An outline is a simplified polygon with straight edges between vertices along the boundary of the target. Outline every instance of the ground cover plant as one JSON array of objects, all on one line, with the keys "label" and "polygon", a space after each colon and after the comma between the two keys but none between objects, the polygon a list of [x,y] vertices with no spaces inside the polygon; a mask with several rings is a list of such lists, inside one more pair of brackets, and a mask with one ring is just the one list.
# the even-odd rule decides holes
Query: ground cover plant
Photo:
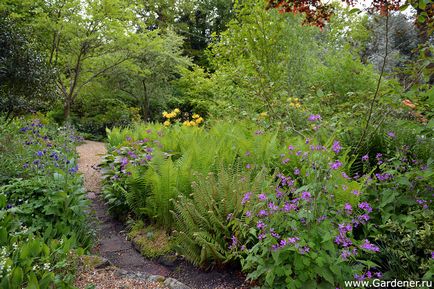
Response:
[{"label": "ground cover plant", "polygon": [[2,152],[0,159],[2,165],[0,185],[0,236],[1,256],[0,271],[2,288],[60,288],[70,287],[74,278],[73,271],[75,266],[74,260],[88,248],[92,241],[92,236],[86,224],[86,216],[85,212],[88,208],[88,202],[85,197],[81,178],[77,173],[75,146],[81,139],[69,128],[58,128],[47,123],[45,119],[29,118],[14,121],[7,126],[3,126],[0,135],[0,147]]}]

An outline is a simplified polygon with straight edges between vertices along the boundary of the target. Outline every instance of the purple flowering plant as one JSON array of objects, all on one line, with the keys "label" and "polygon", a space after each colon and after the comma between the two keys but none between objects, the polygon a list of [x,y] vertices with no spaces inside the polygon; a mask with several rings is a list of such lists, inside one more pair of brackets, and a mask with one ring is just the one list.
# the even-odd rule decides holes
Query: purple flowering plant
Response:
[{"label": "purple flowering plant", "polygon": [[[359,230],[367,225],[373,209],[368,202],[362,200],[364,187],[364,178],[355,181],[344,172],[346,159],[344,154],[337,159],[342,149],[335,140],[329,147],[311,142],[294,141],[285,157],[290,160],[280,167],[281,173],[276,174],[275,189],[258,194],[255,202],[241,202],[250,217],[231,220],[235,227],[246,228],[237,235],[237,246],[231,246],[232,250],[239,255],[243,270],[248,272],[248,279],[262,279],[268,287],[277,288],[288,286],[292,288],[304,288],[307,282],[316,282],[312,287],[321,286],[342,286],[344,280],[352,280],[355,274],[361,275],[368,269],[366,263],[359,261],[365,254],[376,254],[379,250],[372,242],[356,237],[354,231]],[[337,162],[342,164],[334,168],[329,165]],[[255,199],[250,193],[247,197]],[[294,174],[294,168],[300,171]]]}]

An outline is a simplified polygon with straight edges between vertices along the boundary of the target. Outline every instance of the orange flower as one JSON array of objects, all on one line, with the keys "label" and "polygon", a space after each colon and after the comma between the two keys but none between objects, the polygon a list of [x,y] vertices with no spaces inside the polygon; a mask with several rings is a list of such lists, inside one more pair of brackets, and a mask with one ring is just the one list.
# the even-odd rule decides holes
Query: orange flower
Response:
[{"label": "orange flower", "polygon": [[412,108],[410,109],[415,109],[416,107],[416,105],[412,103],[409,99],[406,99],[401,102],[406,106]]}]

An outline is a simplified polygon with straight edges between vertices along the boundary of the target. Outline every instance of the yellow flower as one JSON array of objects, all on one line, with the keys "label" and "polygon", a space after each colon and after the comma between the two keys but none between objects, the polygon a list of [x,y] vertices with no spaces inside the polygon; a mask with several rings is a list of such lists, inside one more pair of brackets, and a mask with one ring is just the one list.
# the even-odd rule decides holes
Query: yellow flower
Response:
[{"label": "yellow flower", "polygon": [[292,101],[290,104],[291,107],[294,107],[295,105]]},{"label": "yellow flower", "polygon": [[195,121],[190,121],[190,125],[192,126],[196,126],[197,125]]},{"label": "yellow flower", "polygon": [[200,117],[199,115],[195,113],[195,114],[192,115],[192,118],[195,119],[196,119]]},{"label": "yellow flower", "polygon": [[205,120],[201,117],[200,117],[196,119],[196,123],[199,124],[203,122]]},{"label": "yellow flower", "polygon": [[164,111],[162,114],[163,117],[166,117],[168,113],[166,112],[168,111]]},{"label": "yellow flower", "polygon": [[175,117],[176,115],[176,114],[172,112],[167,114],[166,113],[166,118],[170,119]]},{"label": "yellow flower", "polygon": [[261,112],[260,115],[260,117],[265,118],[269,115],[268,114],[267,112]]},{"label": "yellow flower", "polygon": [[170,126],[170,124],[171,124],[169,120],[166,120],[163,124],[165,125],[163,126],[167,126],[165,127]]},{"label": "yellow flower", "polygon": [[177,114],[181,112],[180,111],[177,107],[175,110],[174,108],[174,112]]},{"label": "yellow flower", "polygon": [[189,121],[184,121],[183,124],[185,126],[191,126]]}]

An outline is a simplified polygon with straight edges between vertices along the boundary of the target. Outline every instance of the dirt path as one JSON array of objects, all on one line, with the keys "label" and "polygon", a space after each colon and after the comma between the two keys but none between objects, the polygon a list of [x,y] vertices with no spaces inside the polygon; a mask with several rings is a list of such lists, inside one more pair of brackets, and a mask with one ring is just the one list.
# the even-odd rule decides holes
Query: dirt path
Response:
[{"label": "dirt path", "polygon": [[[146,259],[138,252],[133,247],[131,243],[126,239],[123,224],[113,219],[108,213],[108,209],[100,195],[101,187],[101,174],[98,169],[98,165],[102,156],[106,153],[105,144],[100,142],[88,141],[76,148],[80,157],[78,162],[79,170],[84,175],[84,183],[88,197],[92,202],[92,208],[96,221],[94,221],[98,242],[96,249],[97,253],[108,260],[123,272],[124,277],[134,275],[138,272],[139,276],[147,276],[149,280],[154,280],[161,281],[157,276],[164,276],[164,284],[169,283],[167,287],[159,287],[157,288],[185,288],[206,289],[241,288],[243,278],[236,276],[230,272],[203,272],[185,262],[178,263],[176,267],[172,266],[168,267],[161,264],[156,261]],[[155,284],[136,288],[156,288],[163,284]],[[118,288],[113,286],[109,287],[97,287],[98,288]],[[134,288],[126,286],[122,288]],[[183,283],[187,284],[189,287],[185,286]],[[176,281],[179,280],[184,283]]]}]

